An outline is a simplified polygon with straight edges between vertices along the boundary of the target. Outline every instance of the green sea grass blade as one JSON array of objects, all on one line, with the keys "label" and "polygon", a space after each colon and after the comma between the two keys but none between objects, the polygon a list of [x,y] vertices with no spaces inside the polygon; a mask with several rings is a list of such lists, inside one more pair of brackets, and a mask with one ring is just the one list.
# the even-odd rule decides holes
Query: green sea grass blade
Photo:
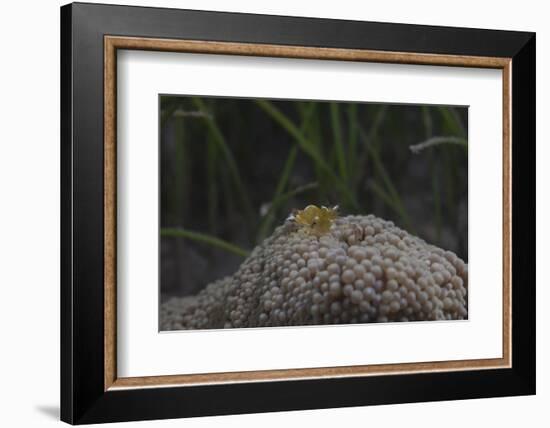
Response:
[{"label": "green sea grass blade", "polygon": [[206,244],[211,246],[246,258],[250,252],[238,246],[218,238],[210,235],[179,228],[161,228],[161,236],[166,237],[179,237]]},{"label": "green sea grass blade", "polygon": [[377,173],[381,178],[386,191],[385,191],[374,182],[370,186],[379,196],[384,195],[382,198],[399,216],[408,230],[414,233],[414,229],[409,216],[391,178],[386,169],[378,153],[371,145],[367,139],[367,135],[362,128],[359,128],[359,133],[365,144],[365,146],[370,155]]},{"label": "green sea grass blade", "polygon": [[[266,217],[273,216],[276,207],[284,203],[289,199],[302,193],[307,191],[312,190],[318,187],[318,183],[314,182],[315,183],[309,183],[298,187],[288,192],[284,193],[280,195],[275,199],[271,203],[266,214]],[[268,229],[264,235],[259,234],[260,239],[258,241],[259,244],[267,235]]]},{"label": "green sea grass blade", "polygon": [[337,103],[330,103],[330,113],[334,145],[337,162],[340,175],[343,181],[347,182],[348,170],[347,172],[346,157],[343,142],[340,120],[339,107]]},{"label": "green sea grass blade", "polygon": [[351,177],[350,182],[356,184],[357,162],[358,158],[357,147],[357,142],[358,136],[357,127],[358,123],[357,114],[357,104],[353,103],[348,106],[348,176]]},{"label": "green sea grass blade", "polygon": [[[439,169],[438,164],[435,160],[433,151],[429,151],[429,162],[431,175],[432,195],[434,206],[434,213],[436,229],[436,238],[439,243],[441,238],[442,224],[441,189],[440,189],[438,173]],[[425,132],[425,138],[428,140],[433,137],[433,122],[430,110],[427,106],[422,106],[422,114]]]},{"label": "green sea grass blade", "polygon": [[193,98],[193,102],[197,108],[205,114],[204,117],[209,131],[226,161],[233,181],[238,193],[248,220],[252,222],[254,218],[254,213],[251,202],[243,182],[236,162],[229,148],[221,131],[217,125],[214,119],[208,112],[203,100],[199,98]]},{"label": "green sea grass blade", "polygon": [[441,115],[442,115],[444,124],[450,134],[455,135],[466,138],[467,134],[466,130],[456,110],[453,107],[439,106],[437,108]]},{"label": "green sea grass blade", "polygon": [[274,205],[275,203],[283,193],[287,183],[296,158],[298,149],[296,146],[292,146],[287,157],[286,161],[273,198],[270,203],[268,211],[260,224],[257,236],[257,242],[261,242],[267,235],[272,226],[275,215],[274,216],[275,211],[278,206]]},{"label": "green sea grass blade", "polygon": [[209,229],[210,233],[215,234],[217,230],[218,218],[218,186],[216,174],[217,170],[218,156],[217,146],[213,140],[212,136],[209,136],[207,143],[207,169],[208,191],[208,215]]},{"label": "green sea grass blade", "polygon": [[188,159],[187,147],[183,119],[179,118],[175,120],[175,181],[173,189],[174,200],[175,208],[171,211],[175,213],[174,224],[180,224],[184,217],[184,212],[185,202],[189,196],[188,191],[188,179],[189,175],[187,157]]},{"label": "green sea grass blade", "polygon": [[[268,234],[272,227],[276,211],[280,204],[279,200],[285,189],[289,180],[292,170],[294,166],[298,150],[297,145],[292,145],[284,165],[282,173],[278,181],[277,186],[268,211],[261,222],[259,228],[256,241],[261,242]],[[302,120],[301,129],[304,130],[308,128],[313,113],[316,109],[316,103],[311,103],[303,107],[302,112],[303,117]]]},{"label": "green sea grass blade", "polygon": [[324,160],[318,151],[313,147],[309,141],[292,121],[272,104],[272,103],[267,100],[256,100],[256,103],[294,138],[303,152],[307,155],[323,169],[330,177],[350,205],[357,209],[359,208],[357,202],[347,186],[330,167]]},{"label": "green sea grass blade", "polygon": [[434,136],[420,143],[408,147],[413,153],[417,154],[427,149],[443,145],[456,145],[463,148],[467,151],[468,147],[468,143],[467,140],[461,137],[449,136]]},{"label": "green sea grass blade", "polygon": [[179,104],[175,103],[172,99],[172,101],[167,103],[168,104],[165,108],[161,113],[160,118],[160,122],[161,130],[166,124],[166,123],[177,109]]},{"label": "green sea grass blade", "polygon": [[[364,140],[364,144],[370,143],[375,141],[378,134],[378,130],[384,121],[386,117],[387,109],[388,109],[387,105],[380,105],[371,126],[366,136],[366,143]],[[359,159],[358,165],[360,169],[357,171],[356,178],[356,186],[366,177],[367,170],[366,166],[368,158],[369,150],[364,150],[361,155]],[[361,138],[365,139],[361,134],[361,129],[359,124],[357,124],[357,133]]]}]

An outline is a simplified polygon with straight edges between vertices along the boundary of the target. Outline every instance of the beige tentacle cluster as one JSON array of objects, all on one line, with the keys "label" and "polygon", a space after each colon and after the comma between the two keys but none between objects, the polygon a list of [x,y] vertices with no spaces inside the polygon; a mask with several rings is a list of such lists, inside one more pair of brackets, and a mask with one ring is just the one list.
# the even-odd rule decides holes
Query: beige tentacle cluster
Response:
[{"label": "beige tentacle cluster", "polygon": [[312,233],[309,219],[320,213],[305,209],[303,222],[294,219],[277,228],[273,234],[254,250],[233,275],[210,284],[196,296],[172,299],[161,305],[161,330],[333,324],[402,321],[467,319],[467,305],[467,264],[454,254],[429,244],[386,221],[372,215],[337,217],[330,218],[328,228],[324,225]]}]

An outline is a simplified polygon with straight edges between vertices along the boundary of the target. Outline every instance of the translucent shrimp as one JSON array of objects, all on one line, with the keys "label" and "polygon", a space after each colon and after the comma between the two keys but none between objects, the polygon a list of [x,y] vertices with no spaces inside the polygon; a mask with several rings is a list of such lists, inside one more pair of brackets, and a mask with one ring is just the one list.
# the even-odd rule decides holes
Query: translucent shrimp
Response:
[{"label": "translucent shrimp", "polygon": [[334,206],[333,208],[328,208],[324,206],[319,207],[315,205],[309,205],[302,210],[298,210],[289,216],[289,220],[293,221],[304,228],[311,233],[318,236],[328,233],[334,221],[338,215],[338,206]]}]

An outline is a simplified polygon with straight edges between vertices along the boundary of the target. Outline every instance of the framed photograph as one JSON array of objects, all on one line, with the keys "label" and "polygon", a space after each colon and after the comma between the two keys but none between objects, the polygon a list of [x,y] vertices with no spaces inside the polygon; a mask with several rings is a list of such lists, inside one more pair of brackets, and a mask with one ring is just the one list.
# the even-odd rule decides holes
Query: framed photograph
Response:
[{"label": "framed photograph", "polygon": [[535,394],[535,37],[533,33],[75,3],[61,7],[61,245],[61,418],[75,424]]}]

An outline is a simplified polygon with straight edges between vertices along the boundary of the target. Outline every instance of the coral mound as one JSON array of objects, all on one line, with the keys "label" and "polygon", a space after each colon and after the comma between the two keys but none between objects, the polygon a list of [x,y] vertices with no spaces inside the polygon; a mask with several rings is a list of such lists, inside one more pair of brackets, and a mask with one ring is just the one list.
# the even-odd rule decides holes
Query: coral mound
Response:
[{"label": "coral mound", "polygon": [[276,229],[271,237],[255,248],[234,275],[211,283],[196,296],[171,299],[161,305],[161,330],[333,324],[404,321],[467,319],[467,265],[453,253],[431,245],[395,226],[392,222],[369,215],[338,217],[327,233],[318,237],[293,222],[288,222]]}]

